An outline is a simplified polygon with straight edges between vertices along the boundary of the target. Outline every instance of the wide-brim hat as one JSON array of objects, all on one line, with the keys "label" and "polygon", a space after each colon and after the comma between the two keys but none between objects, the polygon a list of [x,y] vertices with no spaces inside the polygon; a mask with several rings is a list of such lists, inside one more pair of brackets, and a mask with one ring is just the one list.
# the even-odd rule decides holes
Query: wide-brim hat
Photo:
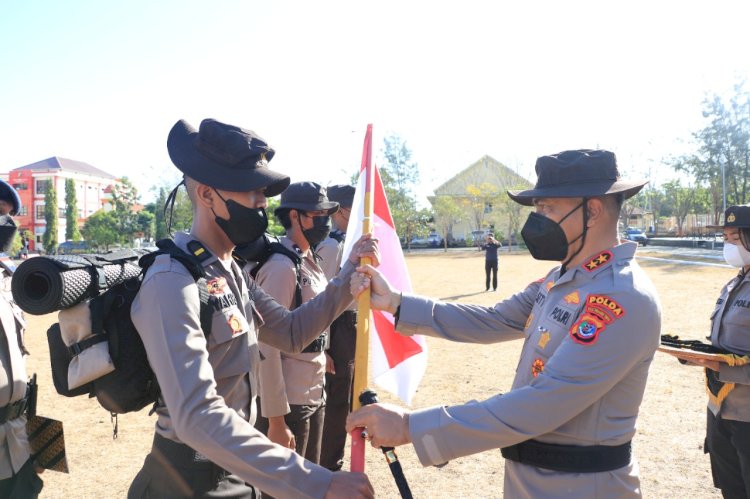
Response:
[{"label": "wide-brim hat", "polygon": [[735,205],[727,208],[724,214],[724,225],[706,225],[706,228],[713,229],[721,229],[734,227],[737,228],[750,228],[750,205]]},{"label": "wide-brim hat", "polygon": [[533,205],[533,198],[558,198],[598,196],[621,193],[625,199],[632,197],[649,181],[645,180],[625,180],[620,178],[615,154],[609,151],[584,149],[564,151],[557,154],[539,157],[536,163],[537,182],[533,189],[514,191],[508,191],[508,195],[516,202],[528,206]]},{"label": "wide-brim hat", "polygon": [[275,215],[284,210],[293,209],[304,211],[327,211],[328,215],[336,212],[339,208],[339,203],[333,201],[329,201],[326,189],[320,185],[314,182],[304,181],[290,184],[288,188],[282,193],[279,206],[274,211]]},{"label": "wide-brim hat", "polygon": [[184,120],[179,120],[172,128],[169,134],[167,144],[169,155],[175,166],[187,176],[205,185],[230,192],[243,192],[265,188],[265,196],[270,197],[280,194],[289,185],[290,179],[287,175],[268,169],[268,163],[276,152],[259,136],[253,131],[226,124],[213,119],[204,119],[197,131]]},{"label": "wide-brim hat", "polygon": [[339,184],[337,185],[332,185],[327,187],[327,196],[330,201],[334,201],[339,203],[340,207],[345,208],[352,208],[354,196],[356,190],[354,186],[343,184]]},{"label": "wide-brim hat", "polygon": [[0,179],[0,200],[6,201],[12,205],[12,210],[8,213],[11,215],[16,215],[20,210],[22,205],[20,197],[16,190],[12,186],[6,182]]}]

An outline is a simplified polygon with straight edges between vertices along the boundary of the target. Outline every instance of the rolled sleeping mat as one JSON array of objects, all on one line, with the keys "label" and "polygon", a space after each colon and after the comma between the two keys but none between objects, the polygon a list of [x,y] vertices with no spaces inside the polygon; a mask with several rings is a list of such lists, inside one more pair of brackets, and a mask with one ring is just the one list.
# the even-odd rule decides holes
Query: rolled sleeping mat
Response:
[{"label": "rolled sleeping mat", "polygon": [[127,250],[107,255],[82,255],[42,256],[26,260],[19,265],[13,275],[11,283],[11,289],[14,300],[23,311],[33,315],[41,315],[68,308],[102,293],[107,289],[139,275],[141,271],[137,261],[139,255],[132,251]]}]

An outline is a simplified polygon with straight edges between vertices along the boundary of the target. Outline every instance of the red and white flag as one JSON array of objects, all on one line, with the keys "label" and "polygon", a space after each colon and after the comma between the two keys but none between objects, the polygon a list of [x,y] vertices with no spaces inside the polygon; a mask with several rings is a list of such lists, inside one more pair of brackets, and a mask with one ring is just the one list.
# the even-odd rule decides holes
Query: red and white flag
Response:
[{"label": "red and white flag", "polygon": [[[425,372],[427,362],[427,349],[425,339],[421,335],[402,336],[395,331],[393,317],[390,313],[372,309],[372,328],[370,332],[370,348],[373,380],[382,388],[396,395],[409,405]],[[378,238],[381,262],[378,269],[397,290],[411,293],[412,289],[400,242],[389,207],[380,175],[376,165],[372,164],[374,170],[372,190],[373,208],[371,223],[374,235]],[[363,160],[352,206],[352,214],[348,224],[346,241],[342,261],[345,261],[353,245],[361,236],[364,213],[366,182],[366,163],[370,162]]]}]

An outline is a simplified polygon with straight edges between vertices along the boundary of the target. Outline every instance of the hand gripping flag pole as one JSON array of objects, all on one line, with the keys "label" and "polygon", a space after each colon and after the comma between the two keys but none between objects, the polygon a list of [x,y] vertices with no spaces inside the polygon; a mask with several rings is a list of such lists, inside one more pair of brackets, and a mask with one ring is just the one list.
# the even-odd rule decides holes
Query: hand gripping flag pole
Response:
[{"label": "hand gripping flag pole", "polygon": [[[370,338],[372,319],[370,312],[370,290],[366,289],[358,299],[358,314],[353,392],[360,395],[352,400],[352,410],[356,410],[365,405],[377,403],[377,396],[375,392],[367,388],[368,382],[368,373]],[[373,187],[375,177],[374,173],[375,169],[372,164],[372,124],[368,124],[364,143],[361,170],[365,173],[362,235],[375,231],[371,221],[374,217],[374,205]],[[403,499],[412,499],[412,495],[404,474],[393,447],[381,447]],[[351,433],[351,471],[358,472],[364,472],[365,466],[365,448],[366,442],[361,428],[355,428]],[[360,258],[360,264],[371,264],[371,258]]]},{"label": "hand gripping flag pole", "polygon": [[[413,497],[409,486],[400,463],[393,447],[380,447],[385,457],[398,488],[400,494],[403,499],[412,499]],[[359,400],[362,405],[368,405],[378,402],[377,395],[374,391],[367,389],[359,395]]]},{"label": "hand gripping flag pole", "polygon": [[[353,388],[353,394],[359,394],[366,390],[368,382],[368,371],[371,318],[370,311],[370,292],[369,288],[358,297],[358,315],[354,371]],[[368,124],[363,147],[362,166],[366,176],[364,202],[364,217],[362,223],[362,233],[366,234],[372,232],[372,226],[371,222],[373,210],[372,186],[373,182],[372,153],[372,124]],[[355,428],[351,433],[351,471],[364,472],[365,466],[365,440],[360,429]],[[352,411],[360,409],[361,405],[358,397],[352,397]],[[360,264],[371,264],[371,258],[360,258]]]}]

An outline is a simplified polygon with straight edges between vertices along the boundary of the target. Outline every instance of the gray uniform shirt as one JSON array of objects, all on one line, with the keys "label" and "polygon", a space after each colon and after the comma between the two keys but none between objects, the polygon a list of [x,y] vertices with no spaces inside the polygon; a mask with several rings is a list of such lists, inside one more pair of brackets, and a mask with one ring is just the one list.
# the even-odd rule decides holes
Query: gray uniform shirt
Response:
[{"label": "gray uniform shirt", "polygon": [[[11,278],[8,271],[0,268],[0,324],[1,328],[0,349],[0,407],[4,406],[22,399],[26,395],[27,383],[25,358],[19,345],[19,335],[23,335],[25,324],[22,312],[12,300],[10,289]],[[0,425],[0,480],[8,478],[15,474],[30,457],[30,449],[26,429],[26,415]]]},{"label": "gray uniform shirt", "polygon": [[[326,360],[324,352],[294,353],[283,353],[279,349],[261,342],[260,347],[262,358],[259,374],[259,391],[262,415],[267,418],[285,415],[290,411],[290,405],[320,405],[323,400]],[[295,266],[289,258],[281,254],[273,254],[257,273],[257,284],[279,303],[289,309],[293,308],[297,278]],[[301,253],[290,239],[285,236],[279,240],[287,249],[298,253],[301,258],[301,286],[302,304],[308,301],[324,291],[328,281],[315,260],[311,250]]]},{"label": "gray uniform shirt", "polygon": [[343,243],[339,243],[334,237],[326,237],[316,248],[316,252],[320,258],[319,266],[320,266],[327,279],[332,279],[338,272],[343,250]]},{"label": "gray uniform shirt", "polygon": [[[714,311],[711,316],[711,344],[739,355],[750,355],[750,276],[740,273],[726,284],[722,290]],[[723,382],[730,382],[735,383],[735,387],[724,400],[720,408],[709,401],[709,407],[715,415],[721,412],[721,417],[725,419],[750,422],[750,365],[732,367],[727,364],[720,364],[719,380]]]},{"label": "gray uniform shirt", "polygon": [[[206,339],[200,327],[198,289],[193,278],[183,265],[162,254],[149,269],[131,309],[131,317],[144,343],[149,360],[161,388],[164,405],[157,410],[156,431],[164,437],[187,444],[211,461],[257,487],[278,497],[323,497],[330,484],[331,472],[305,460],[293,451],[272,443],[253,427],[255,416],[254,411],[259,360],[257,341],[259,336],[264,342],[284,351],[299,352],[325,329],[351,299],[348,281],[354,267],[349,263],[342,269],[341,278],[331,282],[322,295],[292,312],[277,303],[251,280],[247,279],[234,262],[222,262],[213,256],[203,261],[214,310],[211,335]],[[175,238],[176,245],[184,250],[191,238],[188,234],[178,233]]]},{"label": "gray uniform shirt", "polygon": [[[441,464],[455,458],[494,448],[501,448],[532,439],[549,443],[575,445],[618,445],[628,442],[634,435],[636,418],[646,385],[648,370],[660,338],[660,310],[654,286],[634,260],[636,243],[624,243],[598,255],[561,276],[559,267],[521,292],[491,307],[443,303],[404,294],[397,329],[404,334],[424,334],[464,342],[487,343],[523,338],[524,343],[511,392],[481,401],[472,401],[460,406],[430,408],[413,412],[409,421],[410,434],[420,461],[425,465]],[[615,497],[640,495],[636,463],[611,472],[581,474],[553,472],[507,460],[504,497]]]}]

